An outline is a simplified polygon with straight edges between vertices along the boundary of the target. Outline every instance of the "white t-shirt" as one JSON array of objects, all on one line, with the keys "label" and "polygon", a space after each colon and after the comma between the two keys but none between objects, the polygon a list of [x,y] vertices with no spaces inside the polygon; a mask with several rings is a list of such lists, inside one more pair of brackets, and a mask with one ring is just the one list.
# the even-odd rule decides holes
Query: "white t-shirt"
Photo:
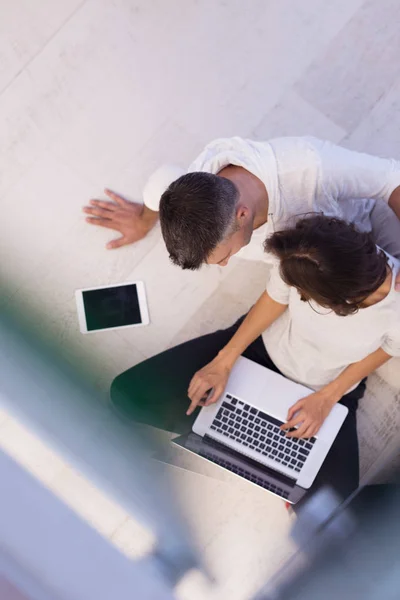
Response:
[{"label": "white t-shirt", "polygon": [[[293,225],[295,221],[310,212],[318,212],[344,219],[357,225],[360,230],[371,231],[370,214],[377,198],[388,202],[391,193],[400,185],[400,162],[393,159],[385,159],[348,150],[329,142],[310,137],[283,137],[264,142],[258,142],[234,137],[223,139],[218,139],[210,143],[188,168],[187,172],[201,171],[216,174],[230,164],[243,167],[261,180],[265,185],[269,199],[269,214],[267,223],[254,231],[250,244],[240,251],[236,256],[256,260],[272,260],[263,250],[263,241],[275,231]],[[158,211],[160,198],[170,183],[186,172],[182,169],[165,166],[156,171],[149,179],[143,191],[144,202],[150,209]]]},{"label": "white t-shirt", "polygon": [[400,295],[394,288],[396,274],[399,270],[399,262],[389,256],[389,263],[393,271],[391,290],[383,300],[371,306],[361,309],[353,315],[341,316],[314,303],[303,302],[296,288],[288,286],[281,278],[278,264],[273,268],[270,279],[266,287],[268,294],[277,302],[288,305],[288,309],[262,335],[265,346],[272,360],[284,375],[297,382],[316,390],[329,383],[339,376],[342,371],[351,364],[359,361],[380,348],[392,356],[400,356]]}]

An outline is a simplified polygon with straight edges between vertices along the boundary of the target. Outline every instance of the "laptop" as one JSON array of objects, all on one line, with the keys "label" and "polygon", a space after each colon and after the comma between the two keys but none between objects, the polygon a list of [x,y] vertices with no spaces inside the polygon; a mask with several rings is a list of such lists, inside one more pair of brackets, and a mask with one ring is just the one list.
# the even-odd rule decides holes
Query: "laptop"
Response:
[{"label": "laptop", "polygon": [[174,439],[172,443],[220,466],[293,504],[297,503],[311,486],[329,451],[348,413],[348,409],[339,403],[335,405],[315,437],[308,439],[295,439],[286,437],[280,426],[285,423],[289,408],[300,399],[310,394],[311,390],[241,356],[233,368],[224,393],[217,403],[202,408],[193,425],[191,433]]}]

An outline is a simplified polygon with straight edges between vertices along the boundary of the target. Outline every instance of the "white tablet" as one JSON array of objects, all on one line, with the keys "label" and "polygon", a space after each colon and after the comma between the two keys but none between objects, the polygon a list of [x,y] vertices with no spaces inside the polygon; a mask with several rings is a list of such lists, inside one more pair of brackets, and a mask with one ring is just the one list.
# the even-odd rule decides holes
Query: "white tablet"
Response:
[{"label": "white tablet", "polygon": [[87,333],[139,326],[149,324],[149,316],[144,285],[141,281],[113,285],[108,287],[103,286],[79,290],[75,292],[80,329],[82,333]]}]

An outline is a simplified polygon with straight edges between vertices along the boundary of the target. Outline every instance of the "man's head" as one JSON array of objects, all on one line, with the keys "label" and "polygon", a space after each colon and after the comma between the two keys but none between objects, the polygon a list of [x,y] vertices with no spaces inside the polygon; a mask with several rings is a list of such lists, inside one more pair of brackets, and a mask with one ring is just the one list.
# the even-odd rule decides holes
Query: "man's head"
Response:
[{"label": "man's head", "polygon": [[387,258],[383,251],[378,250],[370,235],[356,230],[354,226],[338,219],[318,215],[300,220],[293,228],[274,233],[265,243],[265,250],[275,255],[280,261],[280,270],[282,278],[288,285],[296,287],[304,301],[314,300],[321,306],[332,309],[336,314],[343,316],[355,313],[361,307],[363,302],[383,284],[387,276]]},{"label": "man's head", "polygon": [[172,183],[160,198],[160,219],[162,234],[172,261],[183,269],[198,270],[204,263],[226,265],[230,257],[250,242],[253,226],[254,216],[249,208],[241,203],[238,188],[230,179],[204,172],[195,172],[184,175]]}]

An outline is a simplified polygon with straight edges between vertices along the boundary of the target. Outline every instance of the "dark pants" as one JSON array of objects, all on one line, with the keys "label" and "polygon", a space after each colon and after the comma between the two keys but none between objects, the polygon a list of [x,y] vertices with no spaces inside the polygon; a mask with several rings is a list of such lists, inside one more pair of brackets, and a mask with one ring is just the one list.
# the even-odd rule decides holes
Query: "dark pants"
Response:
[{"label": "dark pants", "polygon": [[[242,322],[244,316],[230,328],[200,337],[170,349],[133,367],[120,375],[113,382],[111,388],[111,401],[119,413],[133,421],[147,424],[163,430],[183,434],[190,432],[198,413],[199,408],[190,417],[185,414],[189,404],[187,392],[191,379],[196,372],[210,362],[232,337]],[[356,423],[356,412],[359,399],[363,396],[365,389],[365,381],[354,390],[341,399],[341,403],[348,407],[349,413],[311,489],[313,492],[328,483],[343,499],[358,487],[359,480],[359,459]],[[243,356],[278,373],[279,371],[268,355],[261,336],[244,351]]]}]

